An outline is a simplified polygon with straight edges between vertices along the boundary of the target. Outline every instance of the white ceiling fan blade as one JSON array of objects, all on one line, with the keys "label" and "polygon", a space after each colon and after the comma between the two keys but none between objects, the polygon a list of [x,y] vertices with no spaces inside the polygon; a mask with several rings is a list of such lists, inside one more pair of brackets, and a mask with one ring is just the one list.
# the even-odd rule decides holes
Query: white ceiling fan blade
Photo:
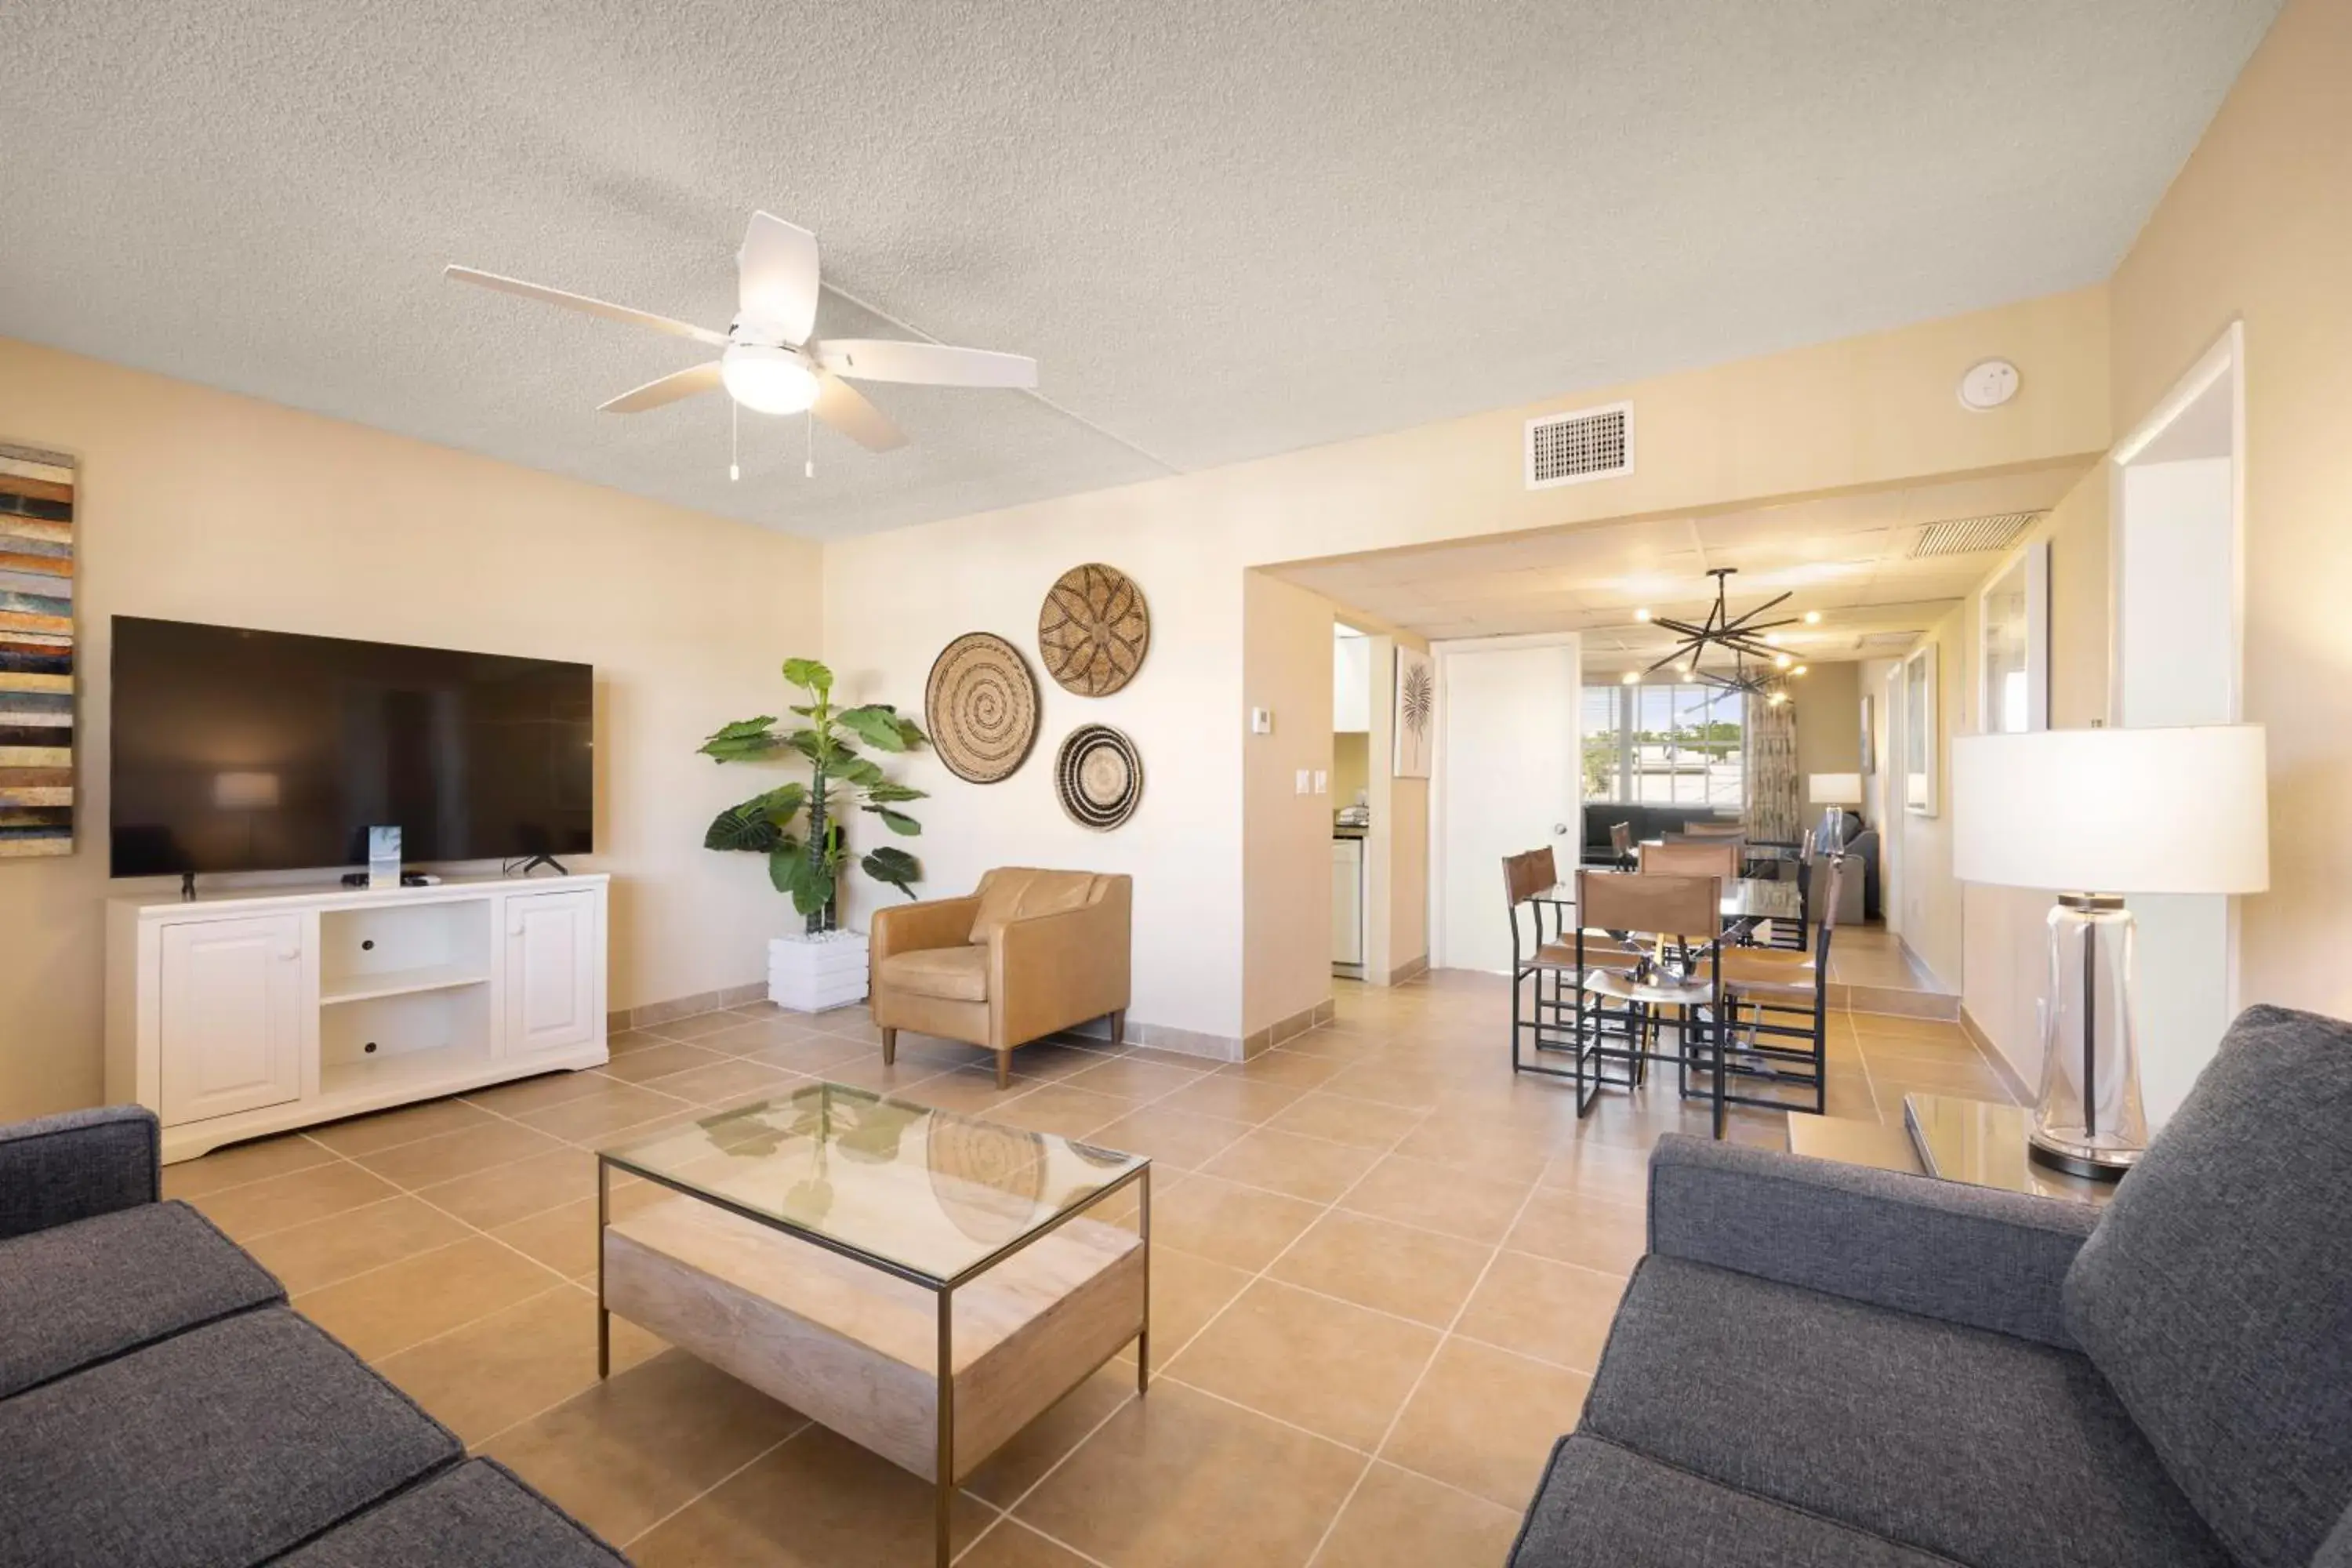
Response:
[{"label": "white ceiling fan blade", "polygon": [[787,345],[803,344],[812,331],[818,300],[820,268],[817,241],[811,232],[761,211],[753,213],[739,252],[739,311],[743,321],[774,331]]},{"label": "white ceiling fan blade", "polygon": [[721,364],[716,361],[671,374],[641,385],[600,405],[600,413],[634,414],[660,406],[722,387]]},{"label": "white ceiling fan blade", "polygon": [[510,278],[453,264],[445,268],[445,276],[509,294],[552,304],[627,324],[638,325],[716,346],[724,346],[728,340],[724,334],[670,318]]},{"label": "white ceiling fan blade", "polygon": [[870,450],[880,451],[905,446],[907,437],[865,397],[835,375],[821,374],[819,394],[812,411],[815,418]]},{"label": "white ceiling fan blade", "polygon": [[1037,383],[1037,363],[1028,356],[914,341],[830,339],[815,347],[820,364],[839,374],[871,381],[968,387],[1034,388]]}]

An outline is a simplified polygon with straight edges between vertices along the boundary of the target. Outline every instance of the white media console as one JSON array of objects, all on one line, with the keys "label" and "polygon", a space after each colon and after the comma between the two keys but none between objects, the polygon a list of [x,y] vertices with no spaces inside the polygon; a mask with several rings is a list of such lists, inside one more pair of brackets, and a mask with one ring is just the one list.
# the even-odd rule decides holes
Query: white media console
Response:
[{"label": "white media console", "polygon": [[159,1113],[164,1162],[190,1159],[225,1143],[548,1071],[606,1062],[606,876],[452,879],[434,887],[389,889],[299,888],[110,900],[108,906],[106,1082],[110,1102],[137,1101]]}]

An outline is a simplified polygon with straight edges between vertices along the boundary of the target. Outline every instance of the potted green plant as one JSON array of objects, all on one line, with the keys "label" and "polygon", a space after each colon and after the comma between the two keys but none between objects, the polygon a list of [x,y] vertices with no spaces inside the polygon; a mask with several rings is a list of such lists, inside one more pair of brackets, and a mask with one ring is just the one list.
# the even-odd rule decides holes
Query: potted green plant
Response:
[{"label": "potted green plant", "polygon": [[[782,678],[810,699],[790,707],[793,721],[768,715],[726,724],[698,749],[720,763],[799,758],[813,770],[809,783],[789,782],[719,812],[705,834],[706,849],[762,854],[773,886],[791,899],[804,929],[771,942],[770,993],[778,1005],[814,1012],[863,999],[866,987],[866,937],[837,929],[838,879],[851,854],[843,827],[844,816],[854,809],[872,815],[893,835],[918,836],[921,825],[898,807],[924,796],[924,792],[887,779],[879,764],[858,751],[861,744],[883,752],[904,753],[927,742],[919,727],[889,704],[875,703],[838,710],[832,702],[833,673],[822,662],[794,658],[782,664]],[[865,874],[910,898],[922,871],[915,857],[892,844],[866,852],[856,862]]]}]

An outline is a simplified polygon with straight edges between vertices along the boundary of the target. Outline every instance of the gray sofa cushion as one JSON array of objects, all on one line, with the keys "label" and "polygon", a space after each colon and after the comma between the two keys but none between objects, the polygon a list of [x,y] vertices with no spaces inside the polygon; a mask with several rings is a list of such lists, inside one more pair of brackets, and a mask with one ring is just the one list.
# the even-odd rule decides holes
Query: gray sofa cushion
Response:
[{"label": "gray sofa cushion", "polygon": [[1508,1561],[1509,1568],[1948,1568],[1948,1562],[1843,1524],[1747,1494],[1662,1464],[1581,1432],[1559,1441]]},{"label": "gray sofa cushion", "polygon": [[1637,1268],[1603,1352],[1581,1428],[1713,1480],[1981,1568],[2228,1568],[2228,1560],[2086,1359],[2075,1352],[1654,1254]]},{"label": "gray sofa cushion", "polygon": [[117,1354],[234,1312],[285,1300],[278,1283],[193,1208],[177,1202],[148,1204],[0,1241],[0,1399]]},{"label": "gray sofa cushion", "polygon": [[410,1568],[423,1563],[446,1568],[625,1568],[625,1560],[503,1468],[489,1460],[477,1459],[441,1474],[351,1521],[282,1560],[281,1568]]},{"label": "gray sofa cushion", "polygon": [[327,1336],[285,1308],[263,1308],[191,1331],[0,1403],[0,1563],[64,1568],[172,1568],[253,1563],[293,1546],[460,1455],[458,1441]]},{"label": "gray sofa cushion", "polygon": [[0,1237],[12,1237],[156,1200],[160,1183],[160,1122],[153,1113],[133,1105],[74,1111],[0,1126]]},{"label": "gray sofa cushion", "polygon": [[2254,1568],[2303,1568],[2352,1501],[2352,1026],[2315,1016],[2263,1005],[2242,1015],[2182,1106],[2120,1187],[2108,1213],[2071,1268],[2063,1290],[2068,1329],[2110,1383],[2170,1472],[2231,1550]]}]

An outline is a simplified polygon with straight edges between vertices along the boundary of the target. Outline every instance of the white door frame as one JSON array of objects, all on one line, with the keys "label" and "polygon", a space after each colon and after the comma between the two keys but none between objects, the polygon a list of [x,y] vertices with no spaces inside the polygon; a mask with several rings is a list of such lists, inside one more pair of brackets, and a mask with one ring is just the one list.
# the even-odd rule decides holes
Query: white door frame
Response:
[{"label": "white door frame", "polygon": [[[1444,838],[1446,778],[1449,763],[1443,716],[1447,701],[1450,655],[1526,647],[1567,646],[1578,650],[1580,686],[1569,712],[1573,753],[1581,755],[1581,635],[1573,631],[1505,635],[1488,637],[1433,640],[1429,645],[1435,672],[1437,716],[1433,724],[1428,822],[1429,837],[1428,925],[1431,968],[1445,967],[1448,954],[1444,926],[1443,892],[1447,875]],[[1573,875],[1573,868],[1560,868],[1562,875]],[[1580,843],[1580,814],[1577,830]]]},{"label": "white door frame", "polygon": [[[2159,463],[2168,459],[2149,450],[2225,376],[2231,377],[2228,497],[2230,574],[2225,722],[2244,721],[2246,422],[2245,343],[2242,319],[2235,319],[2157,405],[2109,454],[2109,672],[2106,722],[2113,727],[2123,724],[2125,691],[2125,558],[2128,500],[2127,471],[2139,462]],[[2225,1016],[2234,1017],[2241,1007],[2241,899],[2225,899]],[[2148,1040],[2142,1038],[2143,1075]]]}]

